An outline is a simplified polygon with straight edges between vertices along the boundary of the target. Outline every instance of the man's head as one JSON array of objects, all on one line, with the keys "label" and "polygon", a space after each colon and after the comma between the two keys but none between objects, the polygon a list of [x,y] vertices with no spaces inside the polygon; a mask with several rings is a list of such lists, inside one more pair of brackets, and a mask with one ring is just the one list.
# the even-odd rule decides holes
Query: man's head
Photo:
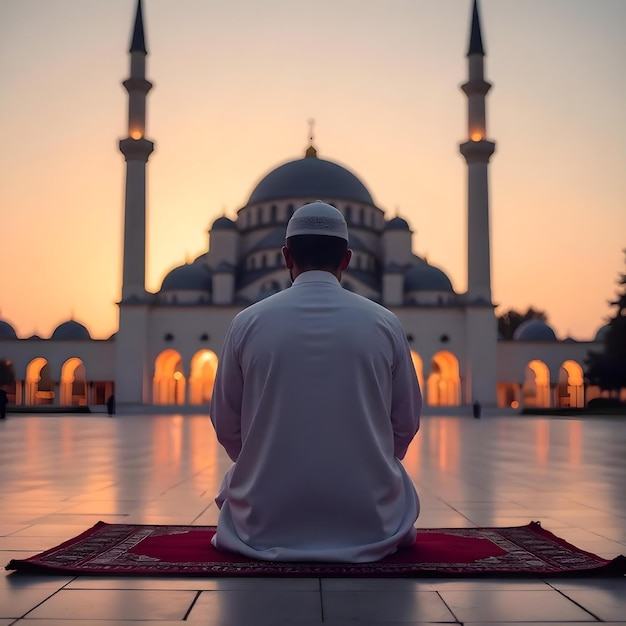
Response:
[{"label": "man's head", "polygon": [[293,280],[300,273],[310,270],[323,270],[331,272],[339,279],[342,273],[348,267],[352,252],[348,248],[348,231],[346,222],[343,216],[336,208],[322,202],[318,201],[302,206],[294,212],[287,226],[286,239],[286,244],[283,250],[286,265],[290,272]]}]

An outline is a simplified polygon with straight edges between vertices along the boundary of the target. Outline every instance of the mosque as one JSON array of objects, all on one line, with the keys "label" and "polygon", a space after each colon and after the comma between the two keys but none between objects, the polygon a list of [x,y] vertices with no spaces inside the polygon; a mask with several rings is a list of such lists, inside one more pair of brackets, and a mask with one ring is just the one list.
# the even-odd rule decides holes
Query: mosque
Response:
[{"label": "mosque", "polygon": [[468,79],[462,86],[468,105],[468,130],[459,151],[467,164],[467,292],[456,293],[446,273],[413,251],[411,226],[399,216],[388,219],[383,209],[376,205],[365,183],[346,167],[320,157],[312,141],[301,158],[279,164],[261,178],[235,220],[219,216],[210,228],[208,250],[192,262],[183,264],[166,274],[157,293],[146,291],[146,169],[154,145],[144,134],[148,92],[152,86],[145,76],[146,50],[141,4],[138,0],[130,49],[130,77],[123,83],[129,98],[128,136],[118,143],[126,162],[122,291],[119,306],[119,330],[107,340],[94,340],[85,326],[72,319],[59,325],[48,339],[38,337],[18,338],[10,323],[0,320],[0,358],[12,361],[17,381],[8,388],[9,401],[17,405],[98,406],[114,394],[119,410],[137,410],[154,405],[178,409],[209,404],[222,343],[230,321],[242,309],[291,285],[281,257],[287,221],[297,206],[320,199],[340,209],[348,222],[353,259],[342,286],[389,308],[399,317],[408,339],[427,408],[468,405],[477,400],[485,407],[581,407],[599,392],[584,385],[582,364],[589,349],[600,350],[601,330],[592,342],[558,340],[553,330],[541,320],[531,320],[518,328],[512,341],[498,338],[491,287],[488,169],[496,145],[487,135],[486,97],[491,86],[484,78],[484,53],[478,7],[474,0],[468,50]]}]

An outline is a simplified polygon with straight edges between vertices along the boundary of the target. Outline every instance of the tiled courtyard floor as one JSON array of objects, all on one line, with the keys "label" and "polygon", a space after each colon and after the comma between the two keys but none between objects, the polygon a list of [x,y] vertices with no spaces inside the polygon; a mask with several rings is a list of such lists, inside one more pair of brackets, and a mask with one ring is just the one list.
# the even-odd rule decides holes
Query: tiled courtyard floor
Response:
[{"label": "tiled courtyard floor", "polygon": [[[0,584],[0,625],[147,624],[160,625],[196,622],[213,625],[350,624],[361,621],[373,624],[518,624],[626,624],[626,579],[495,579],[483,580],[397,579],[270,579],[35,577],[1,571]],[[229,463],[217,444],[207,416],[107,416],[93,415],[10,416],[0,424],[0,562],[28,556],[66,540],[100,520],[127,523],[215,524],[217,516],[212,498]],[[610,558],[626,552],[626,417],[589,417],[569,419],[512,416],[462,417],[427,416],[404,464],[418,487],[422,503],[421,527],[510,526],[540,520],[543,526],[582,548]]]}]

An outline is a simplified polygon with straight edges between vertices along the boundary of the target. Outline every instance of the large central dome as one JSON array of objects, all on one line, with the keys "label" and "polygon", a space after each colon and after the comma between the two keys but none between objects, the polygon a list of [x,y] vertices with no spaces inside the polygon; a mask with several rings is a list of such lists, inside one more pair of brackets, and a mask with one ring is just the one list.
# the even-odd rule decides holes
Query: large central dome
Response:
[{"label": "large central dome", "polygon": [[357,176],[344,167],[330,161],[317,158],[314,148],[309,148],[305,158],[288,162],[274,169],[259,182],[247,202],[251,204],[287,198],[305,198],[331,200],[346,200],[374,205],[372,197],[367,189]]}]

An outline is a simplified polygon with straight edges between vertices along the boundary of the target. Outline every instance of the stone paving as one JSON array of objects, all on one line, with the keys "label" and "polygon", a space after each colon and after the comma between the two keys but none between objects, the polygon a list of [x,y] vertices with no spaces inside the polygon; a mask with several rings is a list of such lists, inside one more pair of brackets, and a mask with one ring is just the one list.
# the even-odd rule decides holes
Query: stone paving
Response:
[{"label": "stone paving", "polygon": [[[0,577],[0,625],[164,625],[194,622],[222,626],[295,624],[306,626],[329,623],[337,626],[362,622],[384,626],[395,624],[517,625],[626,623],[626,579],[465,579],[184,579],[27,576],[3,571]],[[217,443],[208,417],[200,415],[43,415],[15,415],[0,423],[0,561],[29,556],[70,538],[98,521],[129,523],[215,524],[218,514],[212,499],[229,462]],[[572,419],[494,415],[475,420],[466,416],[426,416],[404,463],[419,491],[422,503],[420,527],[513,526],[540,519],[543,526],[582,548],[608,558],[626,553],[626,417],[583,417]]]}]

